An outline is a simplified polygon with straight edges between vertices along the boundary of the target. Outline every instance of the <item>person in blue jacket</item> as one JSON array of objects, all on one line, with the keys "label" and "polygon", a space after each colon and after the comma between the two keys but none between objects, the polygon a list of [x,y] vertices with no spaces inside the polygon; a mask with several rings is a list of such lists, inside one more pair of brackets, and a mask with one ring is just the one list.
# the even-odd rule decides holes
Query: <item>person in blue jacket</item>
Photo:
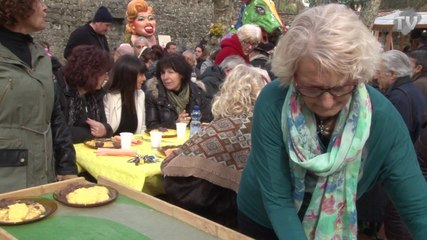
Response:
[{"label": "person in blue jacket", "polygon": [[[421,127],[424,113],[427,108],[426,101],[421,91],[416,87],[411,78],[412,74],[412,67],[408,56],[404,53],[398,50],[390,50],[382,54],[382,60],[377,75],[380,88],[401,115],[408,129],[413,143],[418,139],[421,132]],[[388,239],[412,239],[408,231],[399,219],[399,215],[391,202],[389,201],[385,210],[384,225],[385,234]]]},{"label": "person in blue jacket", "polygon": [[380,61],[382,49],[380,44],[352,10],[341,4],[328,4],[309,9],[297,16],[288,32],[280,40],[273,55],[272,69],[278,80],[267,85],[258,98],[254,110],[251,152],[241,179],[237,198],[239,231],[257,239],[357,239],[357,222],[356,199],[378,182],[382,185],[408,227],[414,239],[424,239],[427,234],[427,184],[421,172],[410,136],[404,122],[396,109],[381,93],[366,84],[374,75]]}]

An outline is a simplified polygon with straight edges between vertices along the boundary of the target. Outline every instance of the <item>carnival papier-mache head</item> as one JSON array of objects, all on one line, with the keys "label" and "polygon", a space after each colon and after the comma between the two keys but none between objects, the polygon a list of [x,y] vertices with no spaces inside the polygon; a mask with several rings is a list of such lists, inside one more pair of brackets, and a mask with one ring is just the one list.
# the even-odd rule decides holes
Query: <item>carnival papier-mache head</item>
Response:
[{"label": "carnival papier-mache head", "polygon": [[126,14],[127,23],[126,27],[126,31],[131,35],[131,41],[133,41],[140,36],[147,38],[150,42],[150,46],[156,44],[156,39],[155,35],[156,29],[156,21],[154,15],[154,11],[152,7],[148,6],[147,2],[143,0],[133,0],[128,3]]},{"label": "carnival papier-mache head", "polygon": [[270,0],[241,0],[244,4],[241,9],[240,15],[235,27],[238,28],[245,24],[255,24],[261,27],[263,34],[263,42],[270,42],[275,44],[279,37],[284,31],[284,25],[281,20],[276,9],[274,1]]}]

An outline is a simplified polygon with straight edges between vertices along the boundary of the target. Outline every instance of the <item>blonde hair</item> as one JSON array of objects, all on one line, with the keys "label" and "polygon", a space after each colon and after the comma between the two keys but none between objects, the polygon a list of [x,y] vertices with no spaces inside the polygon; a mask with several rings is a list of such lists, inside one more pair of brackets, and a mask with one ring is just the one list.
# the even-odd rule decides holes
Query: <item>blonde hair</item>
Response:
[{"label": "blonde hair", "polygon": [[289,85],[297,69],[299,62],[302,58],[308,58],[317,62],[320,66],[322,72],[334,73],[359,82],[365,82],[370,80],[374,75],[380,60],[382,48],[380,44],[352,10],[343,5],[337,4],[328,4],[308,9],[296,17],[287,33],[281,37],[273,55],[272,66],[273,73],[279,78],[283,85]]},{"label": "blonde hair", "polygon": [[233,69],[227,76],[223,84],[220,89],[220,91],[215,97],[212,106],[212,112],[215,119],[222,117],[231,117],[237,114],[248,113],[252,112],[257,97],[262,88],[265,86],[265,78],[260,70],[260,69],[243,64],[240,64]]},{"label": "blonde hair", "polygon": [[128,3],[126,13],[127,24],[126,25],[126,31],[130,33],[132,33],[132,27],[129,25],[134,22],[140,12],[149,12],[154,13],[154,10],[150,7],[146,1],[142,0],[132,0],[132,1]]},{"label": "blonde hair", "polygon": [[262,32],[260,27],[254,24],[245,24],[239,28],[236,33],[240,41],[244,41],[259,42],[257,43],[261,42],[262,38]]}]

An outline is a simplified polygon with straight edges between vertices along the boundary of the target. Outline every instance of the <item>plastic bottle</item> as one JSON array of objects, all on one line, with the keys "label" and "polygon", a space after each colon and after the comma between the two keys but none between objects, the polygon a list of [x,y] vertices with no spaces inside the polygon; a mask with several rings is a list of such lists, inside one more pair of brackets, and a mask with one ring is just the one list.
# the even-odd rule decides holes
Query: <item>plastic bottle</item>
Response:
[{"label": "plastic bottle", "polygon": [[195,72],[193,71],[191,75],[191,80],[192,82],[196,82],[197,80],[197,76]]},{"label": "plastic bottle", "polygon": [[190,136],[193,136],[201,127],[201,119],[202,115],[200,110],[200,106],[196,104],[193,108],[192,112],[191,113],[190,131]]}]

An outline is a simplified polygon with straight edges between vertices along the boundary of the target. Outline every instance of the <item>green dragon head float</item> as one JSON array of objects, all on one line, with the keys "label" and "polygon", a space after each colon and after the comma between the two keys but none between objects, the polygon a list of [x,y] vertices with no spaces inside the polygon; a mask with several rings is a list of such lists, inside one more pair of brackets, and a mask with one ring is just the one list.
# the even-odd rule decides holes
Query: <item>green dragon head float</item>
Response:
[{"label": "green dragon head float", "polygon": [[276,44],[279,37],[283,32],[285,28],[280,18],[276,9],[275,4],[273,0],[242,0],[243,4],[240,11],[240,15],[235,27],[236,30],[242,25],[251,23],[260,26],[263,32],[263,42],[269,42]]}]

